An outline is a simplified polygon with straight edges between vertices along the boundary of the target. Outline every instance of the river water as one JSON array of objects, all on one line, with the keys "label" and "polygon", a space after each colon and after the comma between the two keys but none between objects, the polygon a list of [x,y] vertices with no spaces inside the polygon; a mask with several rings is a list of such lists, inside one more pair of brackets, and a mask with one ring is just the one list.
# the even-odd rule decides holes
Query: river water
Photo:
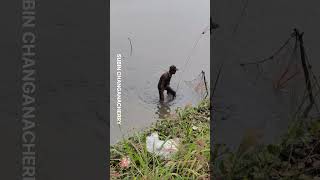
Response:
[{"label": "river water", "polygon": [[[215,106],[219,108],[219,112],[214,113],[215,120],[214,135],[215,141],[221,143],[226,143],[232,146],[238,145],[241,141],[244,134],[253,132],[253,136],[260,137],[263,142],[268,143],[279,139],[283,133],[287,130],[289,120],[288,115],[290,114],[288,96],[284,91],[275,91],[270,81],[257,81],[261,84],[255,84],[251,81],[256,78],[255,73],[245,72],[240,64],[244,62],[259,60],[268,57],[276,51],[291,35],[293,28],[297,28],[304,32],[304,45],[315,74],[318,78],[320,71],[319,64],[320,51],[318,51],[320,39],[319,33],[320,27],[315,21],[320,17],[319,5],[314,1],[306,2],[285,0],[283,1],[272,0],[264,1],[249,1],[219,0],[211,2],[214,8],[213,14],[213,18],[221,27],[215,31],[213,38],[213,43],[211,47],[213,50],[213,68],[211,73],[216,76],[218,69],[223,62],[224,64],[220,80],[213,99]],[[304,82],[300,80],[300,86],[304,86]],[[247,1],[247,8],[244,8]]]},{"label": "river water", "polygon": [[[320,40],[320,29],[315,20],[320,18],[319,6],[314,1],[306,3],[288,0],[280,1],[275,0],[265,1],[245,1],[223,0],[209,2],[205,0],[140,0],[136,1],[122,0],[112,0],[111,5],[111,101],[111,144],[122,138],[122,134],[130,134],[148,126],[158,118],[177,107],[191,103],[195,104],[198,100],[197,96],[183,83],[178,92],[177,99],[165,106],[159,106],[157,102],[158,94],[156,86],[159,76],[172,64],[183,69],[172,77],[172,87],[175,88],[181,77],[183,82],[195,78],[203,70],[209,75],[209,65],[213,66],[211,73],[215,80],[220,65],[223,64],[223,70],[216,90],[213,97],[214,110],[214,127],[212,127],[215,142],[236,146],[241,142],[245,135],[254,136],[265,143],[273,142],[279,139],[286,130],[292,113],[293,99],[296,100],[304,84],[303,78],[293,80],[296,87],[295,91],[281,90],[276,90],[272,81],[256,81],[256,70],[251,69],[244,71],[240,64],[244,62],[258,60],[271,56],[289,38],[294,27],[304,32],[304,45],[315,76],[320,77],[319,64],[320,51],[317,51]],[[123,107],[124,115],[121,130],[116,124],[115,106],[116,84],[115,78],[116,56],[118,52],[124,56],[123,60],[124,102]],[[210,36],[207,32],[202,36],[188,66],[184,68],[187,57],[200,34],[208,26],[210,2],[215,9],[212,13],[213,20],[221,26],[211,36],[212,44],[209,46]],[[213,61],[209,62],[209,48],[213,50],[212,57]],[[131,51],[130,40],[132,44],[132,55]],[[279,75],[274,77],[279,80]]]},{"label": "river water", "polygon": [[[111,7],[111,18],[110,22],[111,26],[110,75],[110,135],[110,143],[114,144],[124,136],[130,135],[149,126],[158,119],[163,117],[178,107],[184,106],[188,104],[197,104],[201,98],[196,92],[184,82],[194,80],[203,70],[207,75],[206,78],[208,83],[210,80],[209,74],[210,66],[210,34],[208,31],[210,12],[209,6],[210,0],[138,0],[134,1],[130,0],[112,0],[110,5]],[[157,84],[161,74],[168,70],[170,65],[176,65],[179,70],[171,79],[171,87],[177,91],[177,98],[162,105],[158,103],[159,94],[158,96]],[[116,110],[116,87],[117,83],[116,76],[116,67],[117,54],[122,54],[122,118],[121,126],[117,125]],[[203,30],[207,33],[202,34]],[[179,83],[179,89],[177,89]]]}]

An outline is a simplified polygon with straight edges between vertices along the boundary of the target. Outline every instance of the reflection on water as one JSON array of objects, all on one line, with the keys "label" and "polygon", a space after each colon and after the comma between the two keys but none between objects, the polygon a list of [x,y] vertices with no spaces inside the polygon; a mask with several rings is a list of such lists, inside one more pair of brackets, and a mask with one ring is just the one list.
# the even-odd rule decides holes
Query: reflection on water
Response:
[{"label": "reflection on water", "polygon": [[170,115],[171,109],[170,107],[173,106],[174,102],[174,101],[178,100],[171,95],[172,94],[168,94],[166,95],[165,96],[165,101],[163,102],[158,102],[157,105],[156,113],[155,113],[159,119],[164,119]]},{"label": "reflection on water", "polygon": [[157,109],[156,114],[157,115],[159,119],[164,119],[169,116],[171,111],[170,108],[170,104],[169,104],[165,102],[164,103],[160,103],[157,105]]}]

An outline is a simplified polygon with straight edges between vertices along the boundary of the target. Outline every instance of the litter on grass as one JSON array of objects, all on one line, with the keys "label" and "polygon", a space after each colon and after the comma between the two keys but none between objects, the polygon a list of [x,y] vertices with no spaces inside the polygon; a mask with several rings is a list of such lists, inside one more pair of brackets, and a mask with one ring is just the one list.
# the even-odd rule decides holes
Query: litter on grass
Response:
[{"label": "litter on grass", "polygon": [[153,154],[158,155],[165,158],[166,159],[168,159],[178,151],[179,140],[178,138],[174,139],[170,139],[166,141],[163,141],[159,139],[159,136],[157,132],[155,132],[146,138],[146,142],[147,150],[148,152]]},{"label": "litter on grass", "polygon": [[192,126],[193,131],[194,130],[198,130],[200,128],[196,126]]},{"label": "litter on grass", "polygon": [[130,158],[127,156],[125,157],[123,157],[120,162],[120,164],[119,162],[120,167],[124,169],[129,168],[129,166],[131,162]]}]

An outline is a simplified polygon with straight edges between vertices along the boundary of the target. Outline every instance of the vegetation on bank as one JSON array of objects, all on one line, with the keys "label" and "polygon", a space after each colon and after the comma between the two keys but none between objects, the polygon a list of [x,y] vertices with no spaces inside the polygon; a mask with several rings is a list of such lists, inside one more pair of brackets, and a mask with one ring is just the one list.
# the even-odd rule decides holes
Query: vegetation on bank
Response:
[{"label": "vegetation on bank", "polygon": [[[111,179],[143,179],[147,180],[160,179],[210,179],[210,174],[209,162],[210,158],[210,118],[209,103],[207,100],[202,102],[196,107],[188,106],[184,108],[178,108],[175,113],[166,118],[157,122],[150,128],[118,143],[111,147],[111,158],[110,162],[111,172]],[[212,160],[213,173],[211,175],[215,180],[276,179],[283,179],[320,180],[320,119],[305,119],[292,122],[286,134],[279,143],[275,144],[263,145],[256,144],[247,139],[244,140],[236,151],[231,151],[223,145],[219,144],[214,145],[214,150]],[[169,159],[165,159],[147,152],[146,145],[146,137],[153,132],[158,132],[160,139],[165,140],[176,138],[181,140],[176,154]]]},{"label": "vegetation on bank", "polygon": [[291,124],[288,131],[279,144],[261,145],[252,145],[247,141],[241,144],[236,152],[232,152],[223,146],[221,145],[214,145],[215,152],[213,157],[214,165],[214,179],[218,180],[257,179],[283,179],[320,180],[320,123],[319,119],[315,120],[309,120],[305,119],[305,120],[296,121]]},{"label": "vegetation on bank", "polygon": [[[188,106],[184,108],[178,108],[175,113],[164,119],[157,122],[148,130],[138,133],[132,137],[125,139],[111,147],[110,168],[111,179],[143,179],[147,180],[166,179],[209,179],[210,141],[210,120],[209,101],[205,100],[196,107]],[[179,138],[180,141],[177,153],[169,159],[165,159],[159,156],[149,153],[146,148],[146,137],[153,132],[158,132],[160,139],[165,141],[166,140],[175,138]]]}]

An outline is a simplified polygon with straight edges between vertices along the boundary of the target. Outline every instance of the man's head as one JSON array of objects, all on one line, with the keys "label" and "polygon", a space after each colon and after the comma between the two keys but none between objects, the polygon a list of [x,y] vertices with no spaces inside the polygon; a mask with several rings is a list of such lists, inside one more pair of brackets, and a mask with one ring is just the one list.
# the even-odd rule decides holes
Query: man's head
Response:
[{"label": "man's head", "polygon": [[171,74],[175,74],[178,69],[177,70],[176,66],[172,65],[171,67],[170,65],[169,72]]}]

